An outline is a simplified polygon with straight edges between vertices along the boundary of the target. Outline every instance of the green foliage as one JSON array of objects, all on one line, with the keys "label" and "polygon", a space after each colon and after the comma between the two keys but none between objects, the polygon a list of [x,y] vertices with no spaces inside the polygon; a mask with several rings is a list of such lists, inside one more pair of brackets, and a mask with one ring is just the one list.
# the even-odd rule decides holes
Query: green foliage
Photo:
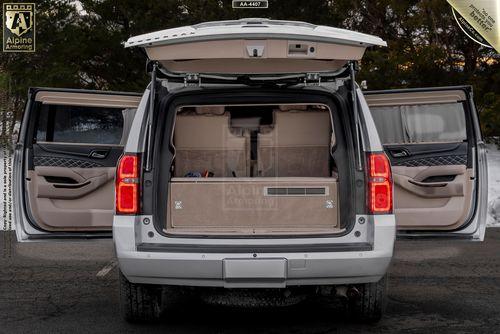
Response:
[{"label": "green foliage", "polygon": [[379,89],[467,84],[473,85],[483,128],[488,135],[500,135],[499,99],[500,95],[500,56],[490,49],[479,46],[465,36],[455,22],[446,0],[285,0],[270,0],[269,9],[256,9],[236,10],[231,7],[231,0],[144,0],[81,0],[77,2],[68,0],[38,0],[37,5],[37,52],[33,54],[17,53],[1,53],[0,58],[0,84],[7,85],[11,95],[19,100],[24,98],[28,87],[33,86],[65,87],[133,91],[142,91],[148,80],[145,71],[145,57],[140,50],[124,49],[121,43],[131,36],[162,29],[214,20],[235,19],[243,17],[267,17],[275,19],[297,20],[346,28],[380,36],[388,42],[388,47],[368,50],[362,62],[358,79],[367,81],[369,89]]},{"label": "green foliage", "polygon": [[483,135],[487,137],[498,136],[500,133],[500,94],[496,94],[492,92],[489,92],[484,95],[482,109],[481,113],[482,127]]},{"label": "green foliage", "polygon": [[8,77],[5,73],[1,73],[0,71],[0,91],[7,91],[8,87]]}]

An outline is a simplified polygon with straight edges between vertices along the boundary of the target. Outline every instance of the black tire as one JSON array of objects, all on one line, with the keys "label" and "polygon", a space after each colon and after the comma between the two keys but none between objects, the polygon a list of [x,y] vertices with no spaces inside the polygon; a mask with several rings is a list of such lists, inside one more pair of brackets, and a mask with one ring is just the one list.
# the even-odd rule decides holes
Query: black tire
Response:
[{"label": "black tire", "polygon": [[153,322],[159,320],[161,313],[161,300],[162,290],[161,286],[131,283],[127,279],[120,270],[119,274],[120,286],[120,310],[122,315],[127,321],[134,322]]},{"label": "black tire", "polygon": [[375,283],[371,283],[355,285],[359,292],[359,296],[350,299],[348,303],[348,311],[353,321],[368,323],[373,323],[379,321],[384,314],[387,302],[387,286],[388,280],[386,274],[381,280]]}]

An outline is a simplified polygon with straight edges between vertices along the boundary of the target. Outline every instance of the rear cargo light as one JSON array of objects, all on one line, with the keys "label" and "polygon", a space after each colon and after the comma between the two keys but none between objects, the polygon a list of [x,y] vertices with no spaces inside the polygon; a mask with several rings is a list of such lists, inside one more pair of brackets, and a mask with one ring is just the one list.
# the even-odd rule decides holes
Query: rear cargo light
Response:
[{"label": "rear cargo light", "polygon": [[139,214],[139,187],[140,183],[139,174],[139,158],[137,155],[125,154],[120,159],[118,165],[116,176],[115,201],[116,203],[116,214]]},{"label": "rear cargo light", "polygon": [[393,207],[393,188],[391,170],[389,161],[387,157],[384,153],[372,153],[368,155],[368,170],[367,174],[368,178],[368,190],[367,194],[368,202],[368,209],[371,214],[387,214],[392,213]]}]

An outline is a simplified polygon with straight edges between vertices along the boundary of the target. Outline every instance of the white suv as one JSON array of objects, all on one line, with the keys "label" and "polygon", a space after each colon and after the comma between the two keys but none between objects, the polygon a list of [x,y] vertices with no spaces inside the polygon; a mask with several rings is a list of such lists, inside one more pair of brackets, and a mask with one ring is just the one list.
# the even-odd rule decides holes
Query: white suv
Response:
[{"label": "white suv", "polygon": [[162,31],[130,38],[124,46],[144,48],[152,81],[143,94],[40,88],[31,88],[15,156],[15,210],[17,239],[24,241],[113,237],[121,275],[122,309],[128,320],[155,319],[181,295],[189,293],[214,303],[254,306],[263,302],[286,306],[315,294],[344,298],[352,315],[369,322],[380,319],[386,299],[386,272],[392,259],[395,237],[483,241],[486,221],[487,177],[485,150],[469,86],[362,92],[355,82],[357,64],[367,47],[387,45],[378,37],[308,23],[245,18],[237,21],[212,22]]}]

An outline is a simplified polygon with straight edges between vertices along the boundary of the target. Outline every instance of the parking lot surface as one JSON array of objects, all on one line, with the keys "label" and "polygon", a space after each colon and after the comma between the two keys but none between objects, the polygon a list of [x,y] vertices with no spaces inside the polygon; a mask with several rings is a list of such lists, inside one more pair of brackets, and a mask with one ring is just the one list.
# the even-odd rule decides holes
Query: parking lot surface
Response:
[{"label": "parking lot surface", "polygon": [[181,307],[169,314],[158,324],[148,324],[136,325],[127,323],[121,319],[118,307],[118,274],[111,241],[16,244],[14,233],[0,232],[0,333],[137,333],[141,332],[160,333],[393,333],[500,333],[500,228],[489,228],[487,232],[487,239],[484,243],[428,241],[399,241],[396,246],[395,257],[390,270],[389,302],[386,316],[377,325],[362,325],[349,322],[346,318],[342,307],[316,301],[288,308],[249,310],[234,308],[222,308],[196,303]]}]

